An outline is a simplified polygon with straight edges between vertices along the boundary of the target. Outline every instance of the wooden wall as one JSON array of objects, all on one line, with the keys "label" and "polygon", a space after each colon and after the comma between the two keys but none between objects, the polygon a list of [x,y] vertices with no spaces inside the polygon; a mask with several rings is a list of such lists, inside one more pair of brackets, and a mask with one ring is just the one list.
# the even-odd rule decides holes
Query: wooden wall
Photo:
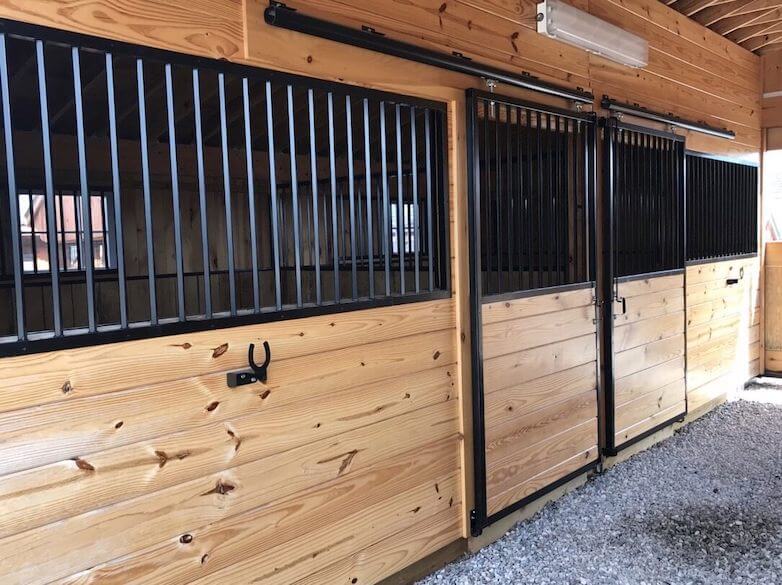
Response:
[{"label": "wooden wall", "polygon": [[[759,258],[732,260],[690,266],[686,269],[687,355],[687,386],[688,410],[692,413],[723,397],[750,378],[761,373],[760,310]],[[738,279],[738,283],[730,284],[727,279]]]},{"label": "wooden wall", "polygon": [[488,514],[493,514],[583,467],[597,458],[598,431],[597,424],[596,329],[592,287],[581,290],[486,303],[482,308],[483,330],[483,351]]},{"label": "wooden wall", "polygon": [[763,315],[764,323],[764,338],[765,342],[764,353],[765,370],[772,373],[782,373],[782,242],[768,242],[765,247],[764,284],[764,294],[765,310]]},{"label": "wooden wall", "polygon": [[[4,583],[42,583],[61,578],[71,583],[188,583],[196,579],[230,582],[290,583],[303,578],[320,583],[319,574],[373,581],[458,538],[461,532],[459,424],[453,300],[110,345],[0,360],[2,457],[0,489],[4,522],[0,531],[0,580]],[[274,355],[267,384],[228,389],[224,372],[246,366],[247,342],[269,340]],[[373,564],[365,567],[357,561],[373,546]]]},{"label": "wooden wall", "polygon": [[[626,299],[626,312],[615,319],[614,340],[615,401],[615,444],[618,446],[685,412],[684,331],[684,275],[673,275],[634,280],[620,283],[619,296]],[[616,303],[615,313],[622,313]]]},{"label": "wooden wall", "polygon": [[[0,582],[7,583],[67,582],[180,583],[192,581],[287,583],[373,583],[466,534],[467,514],[472,506],[469,373],[464,88],[481,86],[479,80],[264,25],[262,0],[86,0],[0,0],[0,16],[147,45],[441,100],[449,103],[450,179],[454,299],[432,303],[0,360],[0,431],[3,435],[0,486],[4,520],[0,540]],[[736,130],[736,142],[688,135],[688,148],[715,153],[756,153],[760,147],[760,59],[654,0],[577,0],[578,6],[650,40],[650,66],[642,70],[628,69],[535,34],[533,0],[297,0],[290,3],[308,13],[355,25],[368,24],[392,37],[449,52],[456,49],[479,61],[576,87]],[[247,342],[269,339],[275,355],[267,388],[226,389],[224,372],[244,366]],[[500,86],[502,92],[542,102],[556,101]]]}]

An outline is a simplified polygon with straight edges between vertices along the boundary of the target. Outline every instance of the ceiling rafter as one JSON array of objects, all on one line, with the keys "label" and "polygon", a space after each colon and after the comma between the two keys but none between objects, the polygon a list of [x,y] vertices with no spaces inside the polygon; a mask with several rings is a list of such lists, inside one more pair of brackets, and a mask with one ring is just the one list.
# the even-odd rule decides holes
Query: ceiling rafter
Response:
[{"label": "ceiling rafter", "polygon": [[745,14],[737,15],[725,18],[714,24],[711,29],[729,38],[732,33],[737,32],[751,25],[765,24],[769,22],[776,22],[779,17],[774,17],[775,13],[780,14],[780,7],[768,8],[761,11]]},{"label": "ceiling rafter", "polygon": [[741,44],[746,41],[757,36],[764,34],[770,31],[778,24],[782,21],[782,9],[776,9],[764,15],[753,22],[749,22],[744,25],[729,32],[724,35],[729,39],[736,43]]},{"label": "ceiling rafter", "polygon": [[782,7],[782,0],[749,0],[733,0],[728,3],[707,8],[695,15],[694,19],[705,26],[709,27],[728,17],[738,16],[756,13],[775,8]]},{"label": "ceiling rafter", "polygon": [[777,24],[774,30],[762,35],[749,39],[741,45],[751,51],[756,51],[776,42],[782,40],[782,22]]}]

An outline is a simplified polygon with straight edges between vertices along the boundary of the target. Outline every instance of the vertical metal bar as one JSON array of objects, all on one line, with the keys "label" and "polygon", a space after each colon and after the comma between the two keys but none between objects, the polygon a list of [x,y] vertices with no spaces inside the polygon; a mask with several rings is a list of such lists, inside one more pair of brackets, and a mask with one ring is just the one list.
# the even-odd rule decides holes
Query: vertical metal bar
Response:
[{"label": "vertical metal bar", "polygon": [[273,253],[275,288],[275,305],[278,312],[282,307],[282,301],[280,271],[280,247],[278,217],[278,200],[276,174],[275,152],[273,106],[272,86],[270,81],[267,81],[265,86],[266,100],[267,132],[270,182]]},{"label": "vertical metal bar", "polygon": [[419,248],[420,228],[419,223],[418,160],[417,150],[416,113],[415,106],[410,106],[411,157],[412,191],[413,200],[412,213],[412,222],[413,228],[411,237],[414,255],[414,273],[415,289],[416,293],[420,293],[420,252]]},{"label": "vertical metal bar", "polygon": [[[200,221],[204,288],[204,298],[205,318],[212,319],[211,281],[210,258],[209,250],[206,188],[204,164],[204,153],[202,127],[199,70],[194,68],[192,73],[193,77],[193,96],[198,180]],[[270,172],[274,172],[273,167]]]},{"label": "vertical metal bar", "polygon": [[513,269],[514,247],[513,218],[516,210],[515,199],[515,194],[513,188],[512,156],[511,149],[511,108],[506,103],[505,108],[505,121],[504,125],[505,135],[505,170],[506,202],[507,202],[505,215],[506,227],[507,253],[507,266],[508,270],[506,287],[510,293],[514,290],[513,282],[514,280]]},{"label": "vertical metal bar", "polygon": [[319,217],[318,197],[317,158],[315,128],[314,89],[308,89],[308,110],[310,142],[311,181],[312,189],[312,206],[314,253],[316,288],[316,302],[319,306],[322,302],[321,277],[320,254]]},{"label": "vertical metal bar", "polygon": [[176,263],[176,273],[178,318],[180,322],[185,321],[185,299],[184,266],[182,247],[181,216],[176,145],[174,104],[172,70],[171,63],[165,63],[165,74],[166,100],[168,126],[169,152],[172,195],[175,259]]},{"label": "vertical metal bar", "polygon": [[481,259],[482,276],[485,280],[485,285],[482,292],[485,297],[493,293],[493,270],[492,253],[494,249],[493,228],[493,215],[492,162],[490,154],[489,136],[490,120],[489,122],[491,103],[483,98],[483,119],[483,142],[479,160],[480,179],[482,183],[481,195],[482,199],[481,206],[484,210],[479,218],[483,225],[483,232],[482,237],[485,237],[485,251]]},{"label": "vertical metal bar", "polygon": [[127,305],[127,288],[125,271],[124,248],[124,238],[122,218],[121,186],[119,170],[118,138],[117,133],[116,106],[113,64],[113,58],[111,53],[106,53],[106,70],[107,92],[112,175],[113,207],[117,272],[119,299],[120,323],[123,329],[128,326]]},{"label": "vertical metal bar", "polygon": [[390,203],[387,164],[387,138],[386,117],[385,102],[380,102],[380,127],[381,149],[381,166],[383,209],[383,226],[382,235],[384,244],[385,280],[385,292],[386,296],[390,296],[391,292],[391,279],[390,260],[391,254],[390,237]]},{"label": "vertical metal bar", "polygon": [[[62,323],[58,258],[56,226],[56,215],[54,199],[53,170],[51,154],[48,103],[44,57],[44,42],[36,39],[37,65],[42,139],[44,163],[45,183],[45,198],[46,204],[49,269],[51,281],[53,320],[53,329],[56,336],[62,335]],[[34,220],[32,213],[31,206],[31,220]]]},{"label": "vertical metal bar", "polygon": [[354,158],[353,145],[352,110],[350,95],[345,95],[345,102],[346,126],[347,150],[348,178],[349,200],[349,222],[351,269],[352,299],[355,300],[358,298],[358,283],[356,257],[356,234],[355,221],[356,217],[355,204]]},{"label": "vertical metal bar", "polygon": [[432,196],[431,139],[430,110],[427,107],[425,111],[425,144],[426,166],[426,192],[427,236],[427,252],[428,274],[428,287],[430,292],[434,290],[434,261],[433,238]]},{"label": "vertical metal bar", "polygon": [[527,187],[525,199],[525,215],[524,226],[527,232],[526,239],[526,257],[525,266],[527,273],[527,288],[531,289],[535,288],[532,258],[533,254],[533,228],[534,224],[533,211],[534,182],[533,167],[533,149],[532,114],[530,110],[526,108],[525,112],[526,152],[526,167]]},{"label": "vertical metal bar", "polygon": [[400,294],[405,295],[405,270],[404,221],[403,178],[402,155],[401,114],[400,104],[396,104],[395,109],[396,149],[397,173],[397,239],[400,267]]},{"label": "vertical metal bar", "polygon": [[543,117],[539,111],[536,114],[536,140],[537,162],[536,168],[537,174],[537,191],[536,195],[537,219],[536,231],[537,239],[537,254],[536,265],[537,287],[541,289],[544,285],[543,270],[543,258],[544,200],[544,172],[542,146],[542,130],[541,126]]},{"label": "vertical metal bar", "polygon": [[88,183],[82,93],[79,51],[78,46],[71,49],[74,86],[74,104],[76,117],[77,142],[80,188],[84,230],[85,252],[85,267],[88,324],[89,332],[94,332],[96,327],[95,319],[94,280],[94,250],[92,216],[91,196]]},{"label": "vertical metal bar", "polygon": [[230,305],[230,311],[232,316],[236,315],[237,308],[234,257],[233,229],[232,218],[232,204],[228,145],[226,113],[225,81],[223,73],[219,73],[218,77],[220,128],[221,139],[224,193],[228,270]]},{"label": "vertical metal bar", "polygon": [[259,266],[257,244],[256,209],[256,201],[254,185],[254,167],[252,149],[252,139],[250,109],[249,82],[245,76],[242,80],[242,91],[246,161],[248,200],[252,272],[253,302],[253,308],[256,313],[260,311]]},{"label": "vertical metal bar", "polygon": [[144,67],[142,59],[136,59],[137,71],[137,83],[139,118],[141,156],[142,162],[142,175],[144,206],[147,262],[150,317],[150,325],[158,325],[156,282],[154,252],[154,240],[152,216],[149,160],[148,147],[144,78]]},{"label": "vertical metal bar", "polygon": [[60,249],[62,260],[61,267],[62,271],[68,271],[66,252],[66,235],[64,213],[64,208],[65,198],[62,193],[62,191],[58,191],[55,201],[59,217],[59,226],[57,230],[60,241]]},{"label": "vertical metal bar", "polygon": [[297,165],[296,156],[294,107],[293,86],[287,85],[287,99],[289,142],[289,152],[291,179],[291,184],[294,248],[295,275],[296,285],[296,301],[297,307],[302,307],[301,264],[300,235],[300,213],[298,197],[298,186]]},{"label": "vertical metal bar", "polygon": [[497,104],[494,120],[494,153],[495,175],[495,224],[496,246],[496,267],[498,283],[498,293],[506,292],[503,285],[502,264],[502,229],[501,227],[503,214],[501,194],[502,190],[502,167],[500,159],[500,109]]},{"label": "vertical metal bar", "polygon": [[372,300],[375,296],[374,269],[374,234],[373,223],[372,200],[371,165],[370,138],[370,127],[369,100],[365,98],[363,103],[364,129],[364,142],[365,176],[366,210],[367,226],[367,250],[368,264],[369,296]]},{"label": "vertical metal bar", "polygon": [[6,35],[0,32],[0,90],[2,94],[3,127],[6,156],[6,167],[9,198],[9,204],[12,256],[13,264],[15,309],[16,315],[16,332],[18,340],[25,340],[27,335],[25,330],[24,313],[23,268],[23,256],[21,248],[21,236],[18,194],[16,182],[12,119],[8,67],[6,45]]},{"label": "vertical metal bar", "polygon": [[334,300],[337,304],[340,300],[340,285],[339,268],[340,256],[338,232],[337,209],[337,186],[336,179],[335,146],[334,115],[333,94],[329,93],[327,97],[328,119],[329,135],[329,160],[332,204],[332,235],[334,286]]}]

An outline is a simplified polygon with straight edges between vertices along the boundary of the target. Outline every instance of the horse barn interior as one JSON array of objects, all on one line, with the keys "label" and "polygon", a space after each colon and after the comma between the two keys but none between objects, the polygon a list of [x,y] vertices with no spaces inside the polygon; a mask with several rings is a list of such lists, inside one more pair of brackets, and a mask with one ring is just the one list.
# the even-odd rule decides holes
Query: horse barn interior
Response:
[{"label": "horse barn interior", "polygon": [[576,7],[644,42],[644,63],[629,66],[540,33],[534,0],[212,0],[0,0],[0,437],[0,583],[402,583],[422,577],[464,553],[486,546],[531,511],[716,407],[754,376],[782,372],[781,292],[775,284],[782,251],[763,239],[763,155],[782,146],[782,36],[778,8],[753,0],[547,0],[553,11]]}]

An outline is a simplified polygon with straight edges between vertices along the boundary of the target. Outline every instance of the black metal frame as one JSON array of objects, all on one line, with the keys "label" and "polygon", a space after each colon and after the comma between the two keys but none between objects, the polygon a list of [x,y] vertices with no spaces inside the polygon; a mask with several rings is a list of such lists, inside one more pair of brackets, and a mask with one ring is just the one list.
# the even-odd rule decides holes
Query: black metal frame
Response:
[{"label": "black metal frame", "polygon": [[[686,264],[690,265],[757,257],[759,244],[758,196],[759,192],[759,162],[687,150],[685,154],[687,215],[686,220],[687,237],[686,248]],[[711,222],[718,223],[699,230],[692,224],[702,219],[696,215],[692,199],[708,195],[708,203],[701,201],[701,211],[710,215]],[[743,167],[755,169],[758,175],[755,179],[755,189],[751,192],[742,192],[741,178],[735,171]],[[705,177],[700,175],[706,165],[699,165],[697,173],[693,161],[698,160],[713,161],[727,164],[720,172],[714,172]],[[699,189],[691,189],[696,173],[699,181],[708,184],[708,193],[704,193]],[[741,219],[752,225],[754,238],[749,238],[750,233],[744,234],[739,232],[749,225],[734,226]],[[755,211],[741,218],[742,209],[748,198]],[[699,240],[697,250],[693,245],[695,239]],[[714,252],[715,247],[721,250]]]},{"label": "black metal frame", "polygon": [[[446,298],[451,296],[447,130],[447,103],[385,92],[212,59],[203,58],[8,20],[0,20],[0,88],[3,103],[10,104],[6,36],[35,43],[41,87],[41,118],[46,177],[45,194],[49,203],[54,195],[48,126],[49,116],[45,93],[44,44],[69,48],[73,60],[81,190],[87,189],[79,62],[80,53],[105,54],[111,164],[117,255],[117,270],[90,270],[92,264],[86,258],[87,300],[89,322],[86,327],[62,328],[59,290],[63,275],[57,267],[56,238],[49,239],[55,253],[51,270],[54,329],[47,331],[26,331],[23,288],[28,279],[21,267],[18,221],[12,235],[17,336],[0,338],[0,357],[267,322]],[[144,58],[163,64],[169,162],[174,176],[177,168],[171,70],[171,65],[193,66],[194,109],[200,109],[198,72],[211,71],[217,75],[221,107],[219,132],[223,161],[223,187],[226,204],[226,235],[228,250],[232,257],[231,189],[227,160],[225,75],[233,74],[242,80],[244,114],[248,108],[248,79],[264,82],[267,90],[271,85],[288,87],[288,113],[291,109],[291,85],[306,84],[310,101],[316,88],[330,95],[360,94],[366,111],[368,100],[425,113],[426,147],[426,154],[437,157],[437,168],[427,159],[427,181],[417,189],[430,203],[428,213],[438,215],[427,231],[430,247],[437,237],[436,247],[427,248],[431,258],[438,257],[437,285],[432,278],[432,261],[429,265],[429,291],[418,283],[399,293],[388,290],[385,298],[355,294],[319,304],[302,300],[299,290],[294,306],[280,301],[279,238],[274,238],[276,307],[259,307],[257,271],[253,271],[254,310],[240,310],[236,305],[235,282],[231,277],[230,311],[213,313],[206,284],[204,318],[188,319],[184,314],[182,249],[176,246],[177,318],[158,318],[151,222],[151,194],[144,91]],[[117,52],[136,60],[142,180],[148,248],[150,317],[148,322],[129,324],[123,248],[118,156],[117,115],[115,109],[113,56]],[[110,274],[118,277],[120,323],[97,324],[94,288],[99,273],[102,279]],[[17,191],[13,153],[12,118],[9,106],[3,108],[9,193]],[[198,169],[198,194],[203,215],[206,194],[201,116],[195,114]],[[274,161],[270,160],[272,204],[276,201],[277,186]],[[211,271],[204,244],[204,277],[207,284]],[[174,232],[180,233],[179,209],[174,205]],[[180,191],[175,177],[170,191],[175,204]],[[295,159],[291,157],[291,185],[297,185]],[[10,196],[12,217],[18,219],[18,202]],[[268,132],[270,151],[273,155],[275,132]],[[240,272],[229,257],[228,273]],[[51,230],[57,225],[53,215],[46,224]],[[252,159],[248,156],[248,177],[252,177]],[[287,139],[293,148],[291,121]],[[267,114],[272,93],[266,90]],[[297,252],[296,270],[299,275],[302,269]],[[257,267],[256,249],[253,245],[253,266]],[[258,236],[253,228],[250,239],[255,242]],[[365,127],[364,149],[369,138]],[[277,230],[276,212],[272,223]],[[419,268],[417,247],[415,262]],[[47,205],[52,215],[55,207]],[[387,263],[387,269],[397,263]]]},{"label": "black metal frame", "polygon": [[[599,464],[599,458],[528,496],[501,511],[489,516],[487,508],[483,369],[482,330],[481,308],[484,303],[505,299],[544,295],[595,286],[594,262],[596,250],[595,199],[596,189],[596,151],[597,117],[591,113],[584,114],[475,90],[467,90],[467,140],[469,269],[469,300],[471,329],[473,465],[474,497],[474,509],[470,511],[471,535],[478,536],[489,525],[523,507],[583,474],[596,469]],[[588,207],[586,215],[588,256],[588,281],[560,286],[531,289],[505,295],[494,295],[486,302],[482,295],[481,241],[480,153],[476,146],[477,126],[477,100],[486,97],[505,103],[578,119],[586,123],[587,131],[585,146],[586,199]],[[599,353],[599,336],[596,336],[596,358]]]},{"label": "black metal frame", "polygon": [[655,277],[684,273],[686,250],[685,216],[686,210],[683,206],[677,218],[680,242],[680,267],[653,272],[616,276],[616,235],[617,225],[615,193],[617,181],[615,132],[621,129],[629,130],[675,141],[679,145],[681,168],[678,174],[678,188],[683,205],[686,199],[684,195],[685,179],[684,154],[684,138],[677,135],[621,122],[615,118],[603,118],[600,123],[604,131],[603,142],[602,235],[602,261],[598,304],[601,312],[600,323],[601,363],[600,369],[602,393],[601,410],[602,415],[601,434],[602,440],[601,451],[604,456],[615,456],[623,450],[677,421],[684,420],[687,410],[620,445],[616,445],[616,420],[614,358],[613,344],[614,322],[614,302],[620,300],[616,288],[619,283]]},{"label": "black metal frame", "polygon": [[339,24],[308,16],[279,2],[272,1],[263,14],[267,24],[409,60],[461,73],[492,80],[578,102],[591,104],[594,100],[593,94],[580,88],[574,89],[543,81],[524,71],[521,76],[496,68],[477,64],[460,54],[447,55],[418,46],[387,38],[373,28],[366,26],[360,31]]},{"label": "black metal frame", "polygon": [[615,112],[622,113],[656,122],[659,122],[684,129],[701,133],[726,139],[735,139],[735,132],[727,129],[723,129],[712,126],[702,122],[698,122],[685,119],[678,117],[672,114],[666,114],[649,109],[636,104],[622,103],[609,97],[604,95],[601,101],[601,108]]}]

